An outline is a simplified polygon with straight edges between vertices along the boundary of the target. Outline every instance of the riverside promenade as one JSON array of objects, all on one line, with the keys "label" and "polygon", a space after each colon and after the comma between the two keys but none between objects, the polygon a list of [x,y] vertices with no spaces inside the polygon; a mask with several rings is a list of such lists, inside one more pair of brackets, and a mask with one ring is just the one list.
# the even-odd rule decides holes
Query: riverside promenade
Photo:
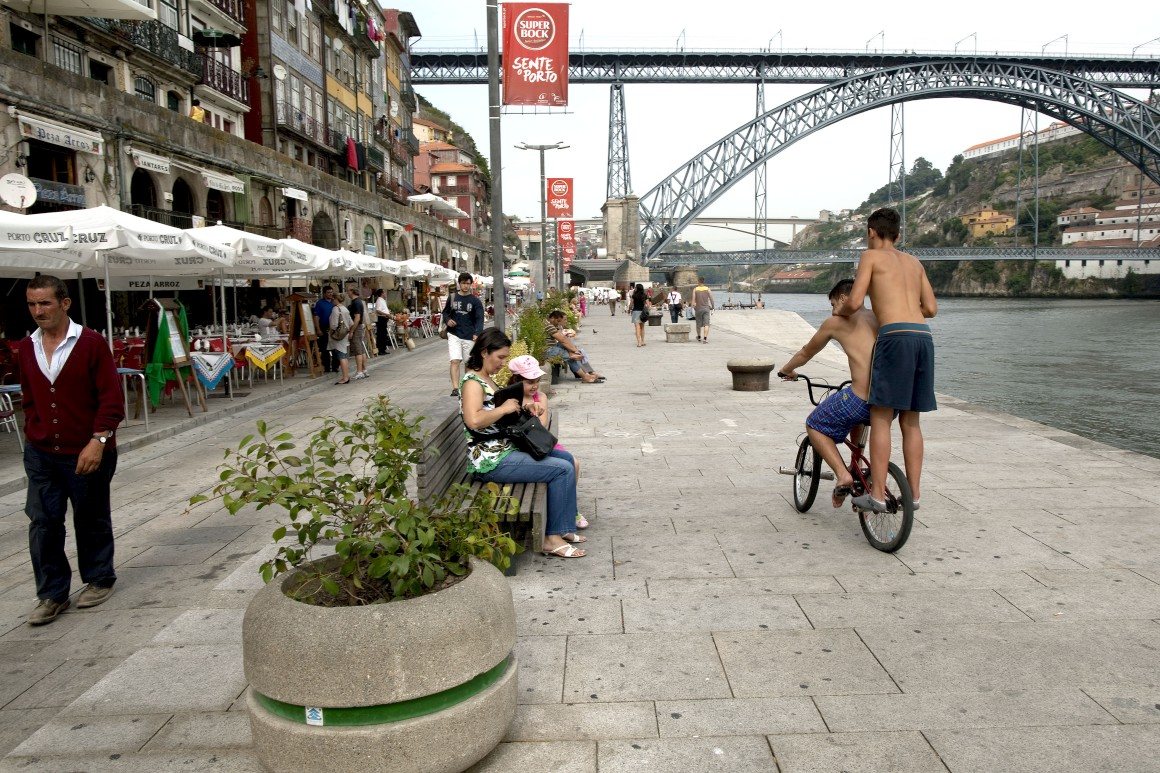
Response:
[{"label": "riverside promenade", "polygon": [[[596,306],[585,323],[583,342],[608,383],[585,386],[569,378],[554,390],[564,444],[581,459],[580,505],[592,521],[586,559],[567,560],[524,554],[511,581],[518,618],[521,704],[506,741],[474,770],[600,773],[715,771],[1148,771],[1160,758],[1160,461],[940,396],[940,410],[924,419],[927,440],[922,509],[907,546],[892,556],[870,549],[850,509],[830,510],[825,482],[812,512],[799,515],[789,502],[791,479],[775,473],[790,462],[809,405],[803,384],[774,383],[770,392],[732,392],[726,359],[766,354],[782,363],[812,331],[797,316],[771,310],[715,312],[711,344],[665,344],[661,328],[647,327],[648,346],[636,349],[627,317]],[[184,516],[184,500],[211,485],[222,448],[247,434],[256,418],[300,434],[310,430],[318,413],[352,414],[364,398],[380,391],[416,410],[447,394],[444,349],[431,346],[376,369],[371,379],[345,387],[283,397],[123,454],[113,486],[119,581],[111,601],[93,610],[70,610],[50,626],[32,629],[22,621],[35,600],[26,549],[22,491],[0,498],[0,748],[0,771],[257,771],[242,694],[240,623],[273,527],[272,514],[201,509]],[[841,354],[830,353],[828,363],[802,368],[810,375],[841,379]]]}]

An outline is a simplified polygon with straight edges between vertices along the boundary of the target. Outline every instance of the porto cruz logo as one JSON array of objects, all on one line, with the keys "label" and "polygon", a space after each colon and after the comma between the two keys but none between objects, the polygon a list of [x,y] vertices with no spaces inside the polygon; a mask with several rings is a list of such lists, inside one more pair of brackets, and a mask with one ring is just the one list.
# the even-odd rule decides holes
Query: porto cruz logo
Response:
[{"label": "porto cruz logo", "polygon": [[551,196],[562,197],[569,195],[569,185],[567,181],[562,179],[558,179],[553,181],[550,187]]},{"label": "porto cruz logo", "polygon": [[556,25],[551,15],[541,8],[529,8],[518,15],[515,21],[514,30],[516,41],[525,48],[532,51],[543,50],[552,44],[556,34]]}]

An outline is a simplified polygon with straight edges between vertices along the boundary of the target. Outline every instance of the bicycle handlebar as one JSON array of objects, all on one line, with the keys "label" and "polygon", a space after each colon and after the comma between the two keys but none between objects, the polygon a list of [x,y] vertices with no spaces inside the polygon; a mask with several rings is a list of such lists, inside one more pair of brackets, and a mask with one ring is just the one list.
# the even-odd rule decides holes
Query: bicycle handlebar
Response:
[{"label": "bicycle handlebar", "polygon": [[811,380],[808,376],[798,373],[795,378],[790,378],[780,371],[777,372],[778,377],[784,380],[792,381],[800,378],[806,382],[811,403],[816,406],[819,404],[819,399],[815,397],[814,390],[816,388],[822,391],[824,399],[825,392],[840,390],[853,382],[850,380],[846,380],[835,386],[827,383],[816,380]]}]

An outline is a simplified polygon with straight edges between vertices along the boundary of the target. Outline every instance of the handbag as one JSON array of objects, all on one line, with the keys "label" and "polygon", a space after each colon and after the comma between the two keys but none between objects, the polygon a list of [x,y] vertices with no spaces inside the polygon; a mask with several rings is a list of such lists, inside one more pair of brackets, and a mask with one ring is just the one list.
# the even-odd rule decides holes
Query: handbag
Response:
[{"label": "handbag", "polygon": [[346,321],[341,319],[336,327],[330,329],[329,335],[329,339],[333,341],[341,341],[347,338],[350,331]]},{"label": "handbag", "polygon": [[527,411],[521,411],[514,420],[504,426],[504,433],[517,449],[523,451],[536,460],[541,460],[547,457],[558,442],[556,437],[544,426],[538,417]]},{"label": "handbag", "polygon": [[446,340],[448,336],[448,331],[445,323],[441,323],[438,329],[438,334],[440,338]]}]

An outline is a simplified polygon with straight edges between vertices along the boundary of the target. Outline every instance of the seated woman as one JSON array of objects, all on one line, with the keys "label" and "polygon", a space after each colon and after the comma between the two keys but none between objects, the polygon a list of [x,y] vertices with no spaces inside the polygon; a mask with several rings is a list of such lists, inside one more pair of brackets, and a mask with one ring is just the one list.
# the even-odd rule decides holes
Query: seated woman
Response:
[{"label": "seated woman", "polygon": [[577,499],[574,460],[566,451],[555,451],[543,460],[537,460],[514,447],[497,424],[503,417],[521,411],[520,401],[511,399],[498,406],[494,405],[495,384],[492,377],[502,369],[509,355],[511,340],[496,328],[488,328],[476,339],[466,363],[466,372],[460,380],[461,411],[468,438],[468,468],[478,479],[489,482],[506,483],[546,482],[548,487],[545,539],[540,549],[546,555],[568,558],[583,557],[587,553],[569,543],[586,542],[585,538],[576,534]]},{"label": "seated woman", "polygon": [[[545,374],[537,360],[532,355],[524,355],[511,359],[507,364],[511,374],[510,384],[522,383],[524,387],[524,398],[522,407],[536,415],[546,427],[550,425],[550,416],[547,397],[539,389],[540,381]],[[577,479],[579,475],[579,462],[561,445],[557,443],[552,455],[557,455],[561,458],[572,458]],[[590,525],[584,516],[577,513],[576,525],[577,529],[586,529]]]},{"label": "seated woman", "polygon": [[585,383],[600,383],[605,381],[604,377],[594,371],[586,356],[575,343],[566,333],[565,322],[566,316],[564,312],[557,309],[550,312],[545,325],[545,331],[550,343],[547,352],[548,357],[559,357],[564,358],[574,375]]}]

